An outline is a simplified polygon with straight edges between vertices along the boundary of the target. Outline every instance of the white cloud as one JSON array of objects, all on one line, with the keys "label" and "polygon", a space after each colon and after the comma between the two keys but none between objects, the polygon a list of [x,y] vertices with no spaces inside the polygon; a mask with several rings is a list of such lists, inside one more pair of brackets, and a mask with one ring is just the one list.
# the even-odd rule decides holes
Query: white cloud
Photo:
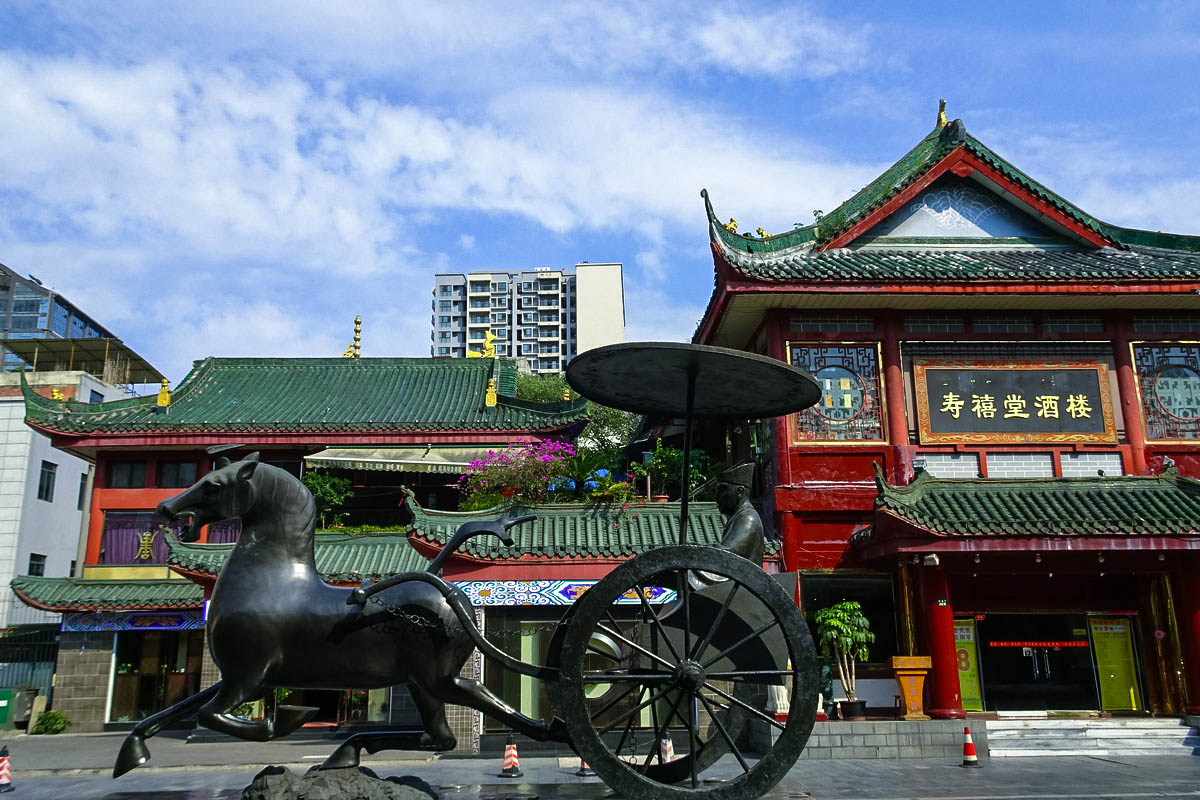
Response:
[{"label": "white cloud", "polygon": [[460,248],[466,251],[471,251],[475,249],[476,243],[475,237],[469,234],[463,233],[458,238],[458,243]]}]

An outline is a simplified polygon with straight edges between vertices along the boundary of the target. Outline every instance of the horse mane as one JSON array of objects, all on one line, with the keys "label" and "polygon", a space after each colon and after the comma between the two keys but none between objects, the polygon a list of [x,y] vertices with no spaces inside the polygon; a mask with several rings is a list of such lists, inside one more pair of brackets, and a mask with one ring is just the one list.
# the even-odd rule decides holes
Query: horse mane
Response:
[{"label": "horse mane", "polygon": [[252,480],[255,495],[254,502],[256,508],[260,513],[268,509],[277,513],[285,513],[290,517],[285,521],[288,526],[298,526],[304,531],[307,541],[311,543],[315,532],[316,504],[310,492],[300,480],[284,469],[268,464],[260,464],[255,470]]}]

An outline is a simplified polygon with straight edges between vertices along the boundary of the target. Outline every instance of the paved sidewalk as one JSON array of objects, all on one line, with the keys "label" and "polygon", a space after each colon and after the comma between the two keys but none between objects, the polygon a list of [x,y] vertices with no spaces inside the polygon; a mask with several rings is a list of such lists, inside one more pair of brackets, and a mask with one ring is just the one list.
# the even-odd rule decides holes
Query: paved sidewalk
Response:
[{"label": "paved sidewalk", "polygon": [[[981,769],[962,769],[957,759],[800,760],[770,797],[782,800],[811,794],[817,800],[986,800],[1009,797],[1018,800],[1082,800],[1086,798],[1200,798],[1200,757],[1177,756],[1148,759],[1077,757],[1006,758],[987,761]],[[83,734],[52,737],[21,737],[5,741],[12,753],[17,800],[135,800],[213,800],[234,795],[266,764],[284,764],[299,772],[321,761],[332,749],[329,742],[217,743],[189,744],[169,733],[150,740],[152,761],[117,781],[108,776],[123,734]],[[521,790],[537,792],[542,800],[604,798],[608,790],[595,778],[577,778],[575,759],[521,758],[524,776],[519,783],[498,778],[500,759],[431,758],[425,753],[386,753],[364,757],[364,763],[382,775],[417,775],[440,789],[448,800],[477,798],[482,794]],[[739,770],[736,762],[728,758],[715,769],[732,777]]]}]

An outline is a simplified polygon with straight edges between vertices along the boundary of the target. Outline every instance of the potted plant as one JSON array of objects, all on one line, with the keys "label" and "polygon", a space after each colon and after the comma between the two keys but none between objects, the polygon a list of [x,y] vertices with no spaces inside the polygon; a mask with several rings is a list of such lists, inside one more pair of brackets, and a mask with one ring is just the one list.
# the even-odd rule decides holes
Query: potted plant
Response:
[{"label": "potted plant", "polygon": [[855,601],[844,601],[816,612],[814,619],[817,629],[817,639],[823,655],[832,659],[836,665],[838,676],[847,699],[842,715],[842,719],[865,719],[865,704],[856,697],[855,667],[857,660],[866,660],[868,656],[868,645],[875,641],[875,636],[870,630],[869,620],[863,615],[860,604]]},{"label": "potted plant", "polygon": [[[635,484],[640,487],[648,482],[650,500],[664,502],[671,498],[678,499],[682,494],[681,480],[682,476],[682,451],[676,448],[663,445],[662,440],[657,439],[654,450],[643,453],[643,462],[630,462],[629,469]],[[704,469],[707,463],[707,455],[702,451],[693,449],[690,467],[689,488],[694,489],[704,481]]]}]

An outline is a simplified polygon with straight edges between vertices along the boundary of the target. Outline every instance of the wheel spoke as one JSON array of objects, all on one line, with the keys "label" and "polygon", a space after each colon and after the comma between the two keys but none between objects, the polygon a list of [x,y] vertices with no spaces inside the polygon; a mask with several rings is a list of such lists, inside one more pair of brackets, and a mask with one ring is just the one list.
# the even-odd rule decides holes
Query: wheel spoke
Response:
[{"label": "wheel spoke", "polygon": [[[622,700],[632,693],[636,686],[631,686],[616,697],[608,701],[598,709],[589,714],[589,718],[594,721]],[[641,698],[641,693],[639,693],[638,702]]]},{"label": "wheel spoke", "polygon": [[[627,722],[624,730],[614,750],[618,760],[620,757],[621,749],[632,728],[635,716],[630,716]],[[640,702],[642,696],[647,688],[643,686],[639,692],[638,697],[636,702]]]},{"label": "wheel spoke", "polygon": [[704,687],[717,694],[747,711],[756,715],[765,721],[782,731],[786,727],[770,716],[728,693],[710,684],[705,683]]},{"label": "wheel spoke", "polygon": [[643,588],[639,583],[635,588],[636,589],[645,613],[649,615],[653,625],[658,629],[659,635],[665,643],[677,663],[681,660],[672,643],[667,635],[666,630],[661,621],[653,611],[645,597]]},{"label": "wheel spoke", "polygon": [[654,694],[648,700],[639,702],[634,708],[628,710],[597,732],[601,735],[607,733],[623,722],[630,716],[638,712],[648,704],[652,703],[672,690],[672,686],[667,686]]},{"label": "wheel spoke", "polygon": [[721,735],[727,743],[731,751],[734,755],[743,769],[745,774],[749,772],[749,767],[737,746],[727,731],[718,714],[714,709],[715,703],[712,703],[699,692],[696,694],[700,701],[705,707]]},{"label": "wheel spoke", "polygon": [[707,678],[712,679],[733,680],[738,678],[757,677],[768,677],[789,676],[794,675],[794,670],[754,670],[722,672],[706,672]]},{"label": "wheel spoke", "polygon": [[669,728],[670,720],[674,714],[682,698],[684,693],[680,692],[673,702],[671,706],[663,720],[663,727],[660,729],[656,724],[654,740],[652,741],[650,750],[641,768],[642,775],[644,775],[649,766],[651,760],[656,752],[658,753],[659,763],[662,764],[661,743],[663,736]]},{"label": "wheel spoke", "polygon": [[651,651],[624,636],[615,630],[608,629],[602,624],[598,623],[596,627],[602,632],[618,640],[669,669],[674,670],[674,665]]},{"label": "wheel spoke", "polygon": [[688,717],[687,724],[689,743],[689,763],[692,788],[694,789],[698,787],[698,779],[696,766],[699,754],[697,743],[699,736],[696,730],[696,706],[694,698],[689,697],[688,708]]},{"label": "wheel spoke", "polygon": [[[691,652],[690,600],[692,595],[688,570],[681,570],[684,619],[683,631],[684,641],[684,652],[687,653]],[[686,532],[682,535],[686,536]]]},{"label": "wheel spoke", "polygon": [[589,643],[586,650],[590,653],[599,655],[612,661],[618,663],[622,662],[620,658],[600,649]]},{"label": "wheel spoke", "polygon": [[779,619],[773,619],[773,620],[747,635],[733,645],[727,648],[702,664],[703,669],[707,668],[746,643],[758,637],[763,633],[771,628],[779,625]]},{"label": "wheel spoke", "polygon": [[732,587],[728,593],[724,602],[706,636],[697,646],[694,653],[690,657],[694,660],[699,660],[709,645],[716,631],[719,627],[735,596],[742,585],[736,581],[731,581]]},{"label": "wheel spoke", "polygon": [[673,678],[673,674],[664,672],[638,673],[589,672],[581,674],[584,680],[593,683],[621,683],[630,682],[659,683]]}]

